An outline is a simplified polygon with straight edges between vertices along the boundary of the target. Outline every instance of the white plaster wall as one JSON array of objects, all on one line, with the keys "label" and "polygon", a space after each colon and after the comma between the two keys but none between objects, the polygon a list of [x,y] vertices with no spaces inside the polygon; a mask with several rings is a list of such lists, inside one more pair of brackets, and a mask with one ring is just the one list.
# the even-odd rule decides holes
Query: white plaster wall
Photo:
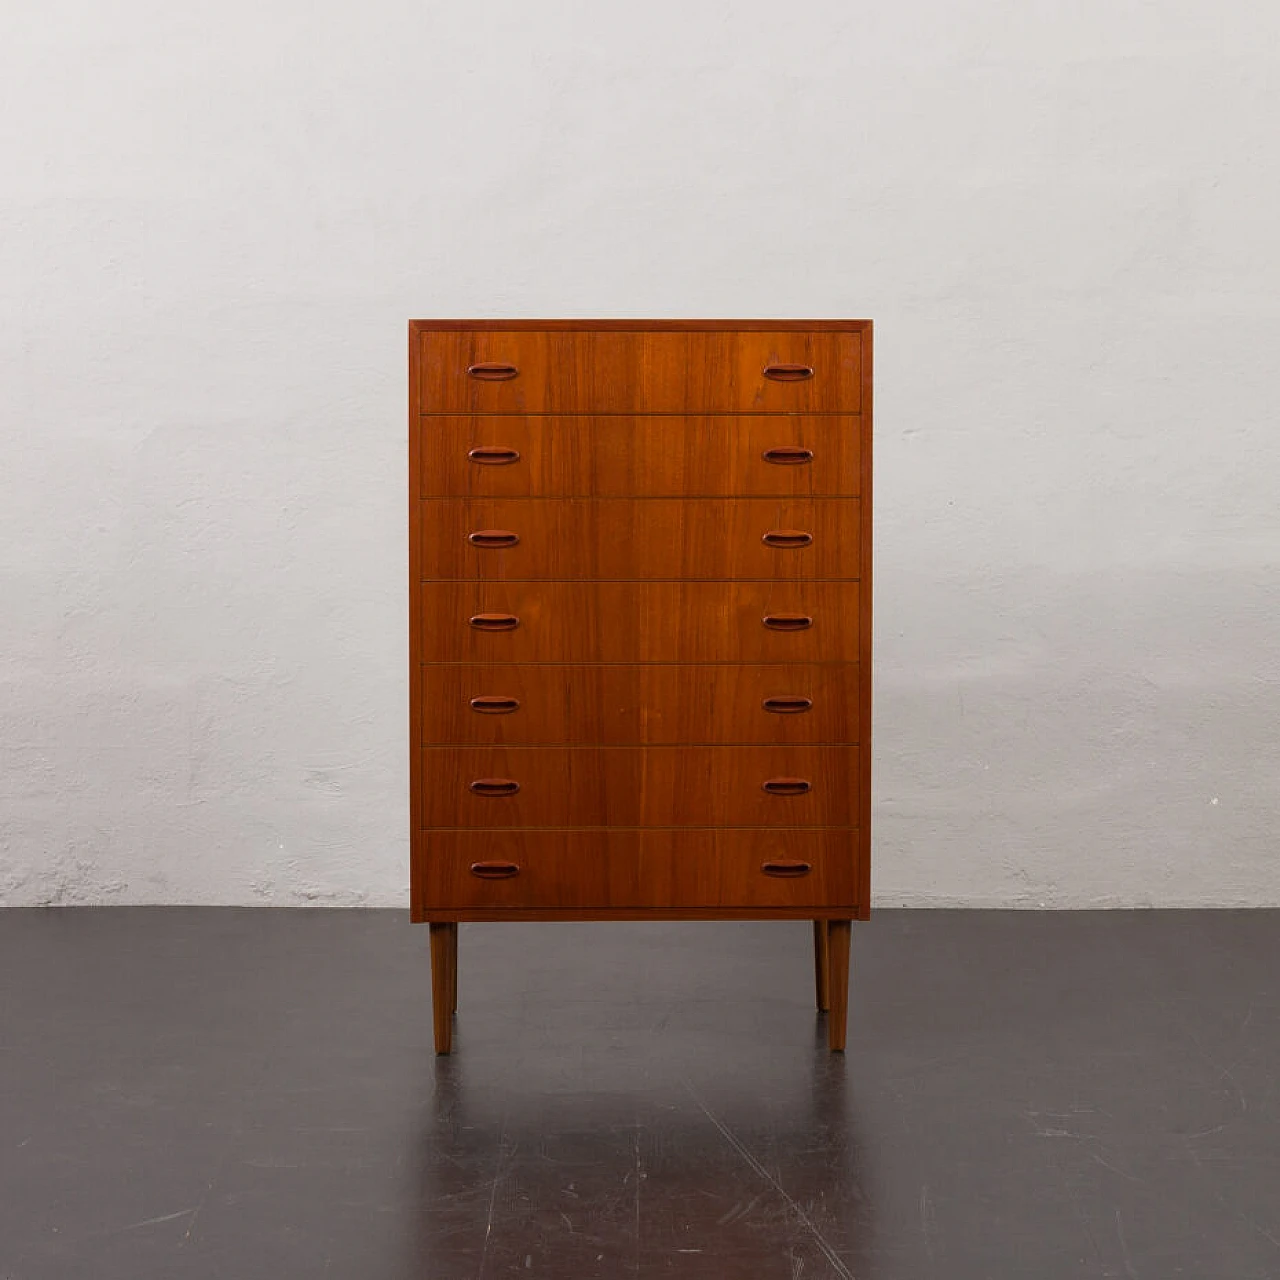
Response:
[{"label": "white plaster wall", "polygon": [[411,316],[871,316],[877,321],[876,884],[880,904],[1279,904],[1280,434],[1277,424],[1280,7],[1268,0],[876,0],[408,3],[44,0],[0,14],[0,902],[406,903],[405,322]]}]

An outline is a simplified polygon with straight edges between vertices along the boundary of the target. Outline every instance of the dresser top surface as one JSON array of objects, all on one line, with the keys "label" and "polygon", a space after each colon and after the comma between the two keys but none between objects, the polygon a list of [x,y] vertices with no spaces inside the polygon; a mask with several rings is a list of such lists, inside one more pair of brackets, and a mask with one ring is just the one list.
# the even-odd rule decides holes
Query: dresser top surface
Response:
[{"label": "dresser top surface", "polygon": [[551,330],[646,331],[825,331],[848,331],[869,332],[874,323],[867,319],[639,319],[611,318],[607,319],[416,319],[408,321],[411,333],[445,330],[542,331]]}]

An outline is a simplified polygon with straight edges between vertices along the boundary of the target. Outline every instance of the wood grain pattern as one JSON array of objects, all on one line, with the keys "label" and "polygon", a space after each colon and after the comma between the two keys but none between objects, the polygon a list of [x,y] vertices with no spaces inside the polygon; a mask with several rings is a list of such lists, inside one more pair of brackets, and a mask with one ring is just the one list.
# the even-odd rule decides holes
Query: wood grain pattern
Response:
[{"label": "wood grain pattern", "polygon": [[814,942],[815,980],[815,1000],[818,1012],[826,1012],[829,1008],[829,962],[828,923],[824,920],[815,920],[813,924]]},{"label": "wood grain pattern", "polygon": [[[411,423],[420,461],[410,474],[419,477],[420,496],[560,497],[855,496],[859,493],[862,421],[858,416],[760,415],[470,415],[415,416]],[[765,461],[767,450],[789,449],[811,451],[812,461],[790,465]],[[510,450],[519,455],[514,462],[496,464],[471,458],[474,451]]]},{"label": "wood grain pattern", "polygon": [[[859,853],[852,833],[837,831],[670,830],[536,831],[431,831],[424,834],[424,908],[472,913],[467,917],[499,919],[511,911],[538,911],[553,919],[557,911],[632,909],[677,912],[682,909],[744,910],[854,907]],[[519,874],[510,879],[486,880],[471,874],[470,866],[484,860],[507,860],[519,866]],[[809,874],[793,879],[769,877],[761,869],[771,859],[803,860],[811,865]]]},{"label": "wood grain pattern", "polygon": [[[429,331],[421,334],[420,411],[503,413],[574,411],[613,412],[639,409],[642,399],[641,379],[643,366],[641,340],[633,334],[584,331],[463,330]],[[518,369],[518,376],[504,381],[483,381],[467,375],[468,367],[481,362],[508,362]]]},{"label": "wood grain pattern", "polygon": [[[419,522],[421,543],[418,565],[424,579],[575,579],[857,579],[860,569],[860,516],[857,499],[586,499],[429,499],[430,509]],[[792,539],[805,545],[777,546],[767,542]]]},{"label": "wood grain pattern", "polygon": [[[861,334],[844,332],[748,331],[698,331],[683,333],[653,333],[643,335],[643,410],[651,412],[701,412],[733,409],[750,412],[850,413],[859,411],[861,400]],[[791,364],[812,367],[814,376],[804,381],[771,381],[763,372],[770,364]]]},{"label": "wood grain pattern", "polygon": [[[858,652],[858,582],[594,582],[429,582],[418,590],[420,659],[429,662],[593,662],[605,657],[618,662],[803,662],[856,660]],[[468,619],[485,613],[513,615],[520,621],[515,630],[483,633],[468,624]],[[792,632],[768,630],[761,621],[767,615],[812,617],[811,628]]]},{"label": "wood grain pattern", "polygon": [[844,1052],[846,1045],[851,931],[849,920],[831,920],[828,924],[828,1046],[832,1052]]},{"label": "wood grain pattern", "polygon": [[[858,743],[860,676],[857,664],[599,664],[534,666],[516,663],[428,664],[420,672],[422,745],[644,745]],[[510,713],[494,714],[474,711],[472,699],[507,697],[519,705]],[[807,697],[811,708],[798,714],[766,711],[765,699],[791,700]]]},{"label": "wood grain pattern", "polygon": [[422,801],[421,790],[414,777],[418,768],[419,744],[423,737],[423,712],[422,671],[423,641],[418,604],[420,589],[420,573],[417,560],[423,504],[417,497],[418,478],[422,469],[422,432],[418,429],[419,413],[418,395],[421,385],[421,360],[423,345],[418,324],[410,322],[408,335],[409,413],[408,438],[408,634],[409,751],[411,778],[409,788],[410,827],[410,914],[413,922],[426,922],[423,882],[424,862],[420,838]]},{"label": "wood grain pattern", "polygon": [[[527,907],[515,906],[496,911],[478,906],[455,904],[438,907],[415,903],[411,907],[411,920],[418,923],[499,921],[503,922],[697,920],[780,920],[811,921],[815,919],[862,919],[861,908],[848,904],[810,903],[761,905],[715,906],[679,904],[655,906],[589,906]],[[431,833],[423,832],[424,841]],[[849,833],[856,839],[859,833]]]},{"label": "wood grain pattern", "polygon": [[[866,496],[860,504],[862,523],[860,542],[861,564],[859,577],[862,587],[859,599],[859,659],[862,676],[859,691],[859,722],[868,734],[872,723],[872,572],[873,568],[872,545],[873,526],[872,511],[873,440],[872,425],[873,387],[872,371],[873,341],[872,327],[868,323],[863,334],[864,357],[861,368],[861,400],[866,412],[860,448],[860,493]],[[869,837],[872,776],[872,751],[868,749],[862,753],[863,830],[867,833],[867,851],[859,866],[859,919],[869,919],[871,898]]]},{"label": "wood grain pattern", "polygon": [[[785,746],[733,747],[452,747],[427,750],[422,755],[423,822],[429,827],[713,827],[857,827],[860,812],[857,746]],[[781,791],[794,781],[808,788],[803,794],[770,794],[764,786],[773,781]]]},{"label": "wood grain pattern", "polygon": [[448,1054],[452,1047],[452,1017],[456,1004],[455,998],[457,959],[457,923],[432,923],[430,927],[430,941],[432,980],[433,1026],[435,1049],[438,1054]]},{"label": "wood grain pattern", "polygon": [[[462,329],[421,331],[419,407],[423,413],[701,413],[723,411],[798,413],[857,413],[861,398],[861,331],[703,331],[495,330]],[[788,362],[813,368],[813,377],[797,382],[773,381],[764,375],[767,365]],[[518,375],[498,381],[475,378],[467,370],[483,363],[510,364]]]}]

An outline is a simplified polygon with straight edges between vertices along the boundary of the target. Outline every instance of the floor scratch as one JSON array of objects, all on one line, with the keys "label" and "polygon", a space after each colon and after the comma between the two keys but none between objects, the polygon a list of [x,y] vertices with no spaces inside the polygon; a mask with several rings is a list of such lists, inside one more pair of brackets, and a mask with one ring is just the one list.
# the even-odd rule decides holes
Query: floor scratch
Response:
[{"label": "floor scratch", "polygon": [[491,1187],[484,1236],[477,1274],[477,1280],[482,1280],[495,1214],[497,1190],[504,1173],[505,1147],[505,1128],[506,1118],[504,1114],[499,1128],[494,1176]]},{"label": "floor scratch", "polygon": [[1120,1212],[1117,1208],[1115,1215],[1117,1231],[1126,1272],[1131,1280],[1138,1280],[1137,1274],[1133,1266],[1122,1225]]},{"label": "floor scratch", "polygon": [[1073,1209],[1091,1249],[1100,1274],[1104,1276],[1110,1273],[1103,1264],[1101,1250],[1091,1222],[1091,1216],[1081,1202],[1073,1180],[1056,1159],[1055,1165]]},{"label": "floor scratch", "polygon": [[[237,1117],[226,1137],[220,1154],[216,1159],[210,1177],[196,1206],[190,1211],[191,1219],[178,1246],[184,1248],[190,1245],[196,1224],[218,1181],[230,1163],[237,1144],[244,1134],[244,1119],[242,1114]],[[265,1079],[272,1064],[270,1058],[264,1055],[247,1081],[246,1097],[252,1094],[258,1083]]]},{"label": "floor scratch", "polygon": [[1244,1114],[1248,1108],[1247,1097],[1231,1069],[1237,1064],[1233,1061],[1229,1066],[1224,1066],[1208,1053],[1204,1049],[1199,1040],[1193,1033],[1188,1036],[1194,1045],[1200,1057],[1211,1067],[1227,1082],[1234,1093],[1239,1106],[1239,1113]]},{"label": "floor scratch", "polygon": [[1221,1205],[1278,1249],[1280,1249],[1280,1239],[1255,1221],[1235,1205],[1227,1201],[1220,1192],[1215,1192],[1214,1197]]},{"label": "floor scratch", "polygon": [[208,1183],[198,1203],[191,1211],[191,1220],[181,1242],[182,1247],[190,1242],[198,1218],[214,1187],[218,1175],[225,1161],[220,1163],[213,1177]]},{"label": "floor scratch", "polygon": [[1095,1152],[1090,1153],[1095,1161],[1104,1167],[1129,1180],[1140,1184],[1144,1184],[1145,1180],[1118,1167],[1110,1163]]},{"label": "floor scratch", "polygon": [[1219,1133],[1226,1129],[1230,1121],[1225,1121],[1221,1123],[1205,1129],[1196,1131],[1183,1135],[1185,1141],[1190,1141],[1199,1138]]},{"label": "floor scratch", "polygon": [[644,1176],[643,1171],[641,1151],[641,1130],[638,1122],[634,1140],[635,1206],[634,1210],[635,1224],[635,1240],[634,1271],[637,1277],[640,1273],[641,1231],[641,1183]]},{"label": "floor scratch", "polygon": [[178,1219],[196,1212],[197,1207],[192,1207],[172,1213],[142,1220],[116,1229],[119,1232],[129,1231]]},{"label": "floor scratch", "polygon": [[751,1152],[721,1120],[712,1113],[687,1079],[683,1079],[683,1086],[706,1117],[750,1168],[779,1194],[809,1232],[819,1248],[841,1280],[855,1280],[853,1274],[802,1208],[786,1191]]},{"label": "floor scratch", "polygon": [[717,1220],[717,1226],[722,1226],[745,1216],[758,1204],[761,1197],[757,1195],[748,1202],[745,1207],[740,1202],[736,1202],[734,1206]]},{"label": "floor scratch", "polygon": [[932,1240],[932,1226],[934,1218],[934,1214],[929,1195],[928,1183],[922,1184],[920,1198],[920,1214],[921,1236],[930,1262],[934,1262],[934,1252]]}]

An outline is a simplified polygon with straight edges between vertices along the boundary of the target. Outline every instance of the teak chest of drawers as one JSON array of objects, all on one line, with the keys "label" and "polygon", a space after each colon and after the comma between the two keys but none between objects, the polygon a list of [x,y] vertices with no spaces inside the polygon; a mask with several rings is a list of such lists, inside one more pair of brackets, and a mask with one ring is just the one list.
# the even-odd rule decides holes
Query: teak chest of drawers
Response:
[{"label": "teak chest of drawers", "polygon": [[868,321],[416,321],[410,323],[410,670],[412,919],[430,924],[436,1051],[451,1050],[459,921],[678,918],[812,919],[818,1008],[829,1011],[829,1047],[845,1047],[850,922],[870,914],[871,325]]}]

